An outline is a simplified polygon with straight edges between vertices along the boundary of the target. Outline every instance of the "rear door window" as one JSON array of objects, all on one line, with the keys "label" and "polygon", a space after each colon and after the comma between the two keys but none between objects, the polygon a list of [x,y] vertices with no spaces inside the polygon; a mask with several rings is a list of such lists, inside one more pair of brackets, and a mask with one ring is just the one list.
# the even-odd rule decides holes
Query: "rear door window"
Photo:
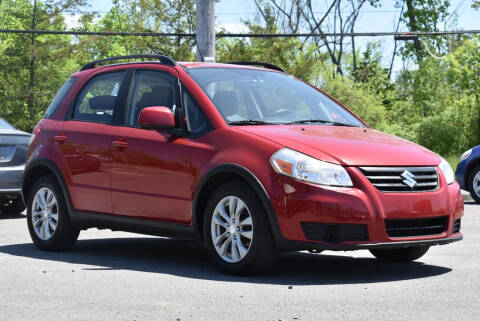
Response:
[{"label": "rear door window", "polygon": [[112,120],[114,110],[119,92],[124,76],[125,72],[122,71],[96,76],[90,80],[77,97],[74,111],[72,119],[77,120],[104,123],[110,123]]}]

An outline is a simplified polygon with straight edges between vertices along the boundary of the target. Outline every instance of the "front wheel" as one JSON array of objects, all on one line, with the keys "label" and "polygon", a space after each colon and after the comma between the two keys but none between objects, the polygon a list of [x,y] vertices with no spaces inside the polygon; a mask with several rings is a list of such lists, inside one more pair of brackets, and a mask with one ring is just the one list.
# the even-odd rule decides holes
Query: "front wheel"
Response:
[{"label": "front wheel", "polygon": [[272,266],[275,260],[275,249],[272,234],[267,220],[265,211],[256,195],[249,186],[242,182],[236,181],[221,186],[213,193],[206,208],[203,226],[205,244],[210,258],[219,268],[228,273],[237,274],[250,274],[259,272]]},{"label": "front wheel", "polygon": [[27,207],[27,221],[29,232],[34,243],[40,250],[54,251],[65,250],[71,248],[77,239],[80,231],[72,225],[67,211],[65,199],[61,189],[57,182],[50,177],[42,177],[36,181],[28,198]]},{"label": "front wheel", "polygon": [[407,262],[416,260],[423,256],[428,250],[430,246],[417,246],[413,247],[404,248],[396,249],[373,249],[369,251],[378,259],[382,261],[397,262]]},{"label": "front wheel", "polygon": [[478,203],[480,203],[480,165],[476,165],[470,173],[468,177],[467,184],[468,191],[469,191],[472,198]]}]

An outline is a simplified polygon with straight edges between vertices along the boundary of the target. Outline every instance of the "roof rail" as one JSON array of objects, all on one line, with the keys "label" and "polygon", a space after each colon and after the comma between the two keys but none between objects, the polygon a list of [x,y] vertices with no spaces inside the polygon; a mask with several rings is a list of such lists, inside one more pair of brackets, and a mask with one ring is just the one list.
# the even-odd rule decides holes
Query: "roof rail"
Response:
[{"label": "roof rail", "polygon": [[285,72],[285,70],[275,65],[269,63],[257,62],[229,62],[229,64],[245,65],[256,66],[261,66],[265,68],[282,72]]},{"label": "roof rail", "polygon": [[171,66],[175,66],[177,65],[175,60],[174,60],[170,57],[164,55],[146,54],[138,54],[140,55],[135,55],[117,56],[109,58],[97,60],[90,62],[86,64],[80,69],[81,71],[89,69],[95,68],[97,64],[113,61],[118,60],[128,59],[143,58],[158,59],[160,63],[166,65]]}]

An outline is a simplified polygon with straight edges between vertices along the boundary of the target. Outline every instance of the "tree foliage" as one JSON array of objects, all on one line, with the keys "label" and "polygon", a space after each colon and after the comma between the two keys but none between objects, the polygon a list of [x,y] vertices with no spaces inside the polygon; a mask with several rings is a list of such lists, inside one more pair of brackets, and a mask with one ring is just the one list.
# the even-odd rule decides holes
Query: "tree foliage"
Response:
[{"label": "tree foliage", "polygon": [[[295,76],[312,83],[334,96],[373,127],[414,141],[444,155],[459,153],[480,143],[480,39],[474,36],[458,38],[422,38],[419,43],[409,42],[395,44],[400,48],[397,54],[405,61],[414,62],[413,67],[392,73],[391,66],[385,66],[385,55],[379,43],[372,42],[362,47],[355,46],[354,38],[340,37],[293,38],[217,38],[217,61],[264,61],[279,65]],[[20,128],[29,131],[41,117],[56,92],[69,75],[90,60],[118,55],[148,53],[168,54],[178,60],[193,61],[195,56],[195,38],[160,37],[82,36],[10,34],[0,33],[0,115]],[[244,23],[251,33],[298,32],[355,32],[356,19],[364,7],[378,8],[382,1],[346,0],[330,0],[322,3],[306,0],[255,0],[258,17]],[[195,32],[195,10],[193,1],[171,0],[114,0],[112,8],[105,14],[82,14],[76,29],[96,31]],[[85,7],[84,0],[53,0],[32,2],[25,0],[1,0],[0,5],[0,28],[66,30],[65,12]],[[397,0],[396,5],[403,8],[397,28],[401,25],[417,31],[437,31],[448,19],[450,2],[446,0]],[[426,51],[425,44],[447,58],[435,59]]]},{"label": "tree foliage", "polygon": [[[396,0],[395,4],[396,6],[405,8],[400,19],[408,28],[409,31],[438,31],[443,24],[445,24],[448,17],[450,4],[450,0]],[[445,46],[447,39],[444,37],[431,37],[422,43],[418,38],[411,42],[407,42],[402,49],[402,55],[411,57],[415,55],[417,62],[421,62],[425,56],[423,45],[432,46],[439,50]]]},{"label": "tree foliage", "polygon": [[[0,112],[2,116],[12,121],[14,125],[27,130],[31,130],[41,116],[61,84],[77,66],[72,61],[70,54],[71,38],[67,36],[49,35],[31,35],[25,34],[17,35],[0,33],[0,89]],[[23,29],[65,30],[66,26],[61,11],[74,8],[85,3],[79,0],[37,2],[35,6],[31,1],[23,0],[3,0],[0,4],[0,28]]]}]

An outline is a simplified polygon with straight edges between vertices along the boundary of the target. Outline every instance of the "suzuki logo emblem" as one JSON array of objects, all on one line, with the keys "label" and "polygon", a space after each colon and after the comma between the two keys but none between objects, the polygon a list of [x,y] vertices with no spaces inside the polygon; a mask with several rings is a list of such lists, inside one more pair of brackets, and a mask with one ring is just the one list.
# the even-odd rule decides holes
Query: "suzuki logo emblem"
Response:
[{"label": "suzuki logo emblem", "polygon": [[413,188],[417,183],[417,181],[415,179],[415,175],[410,172],[411,171],[405,170],[406,171],[402,172],[400,176],[405,179],[402,182],[411,188]]}]

